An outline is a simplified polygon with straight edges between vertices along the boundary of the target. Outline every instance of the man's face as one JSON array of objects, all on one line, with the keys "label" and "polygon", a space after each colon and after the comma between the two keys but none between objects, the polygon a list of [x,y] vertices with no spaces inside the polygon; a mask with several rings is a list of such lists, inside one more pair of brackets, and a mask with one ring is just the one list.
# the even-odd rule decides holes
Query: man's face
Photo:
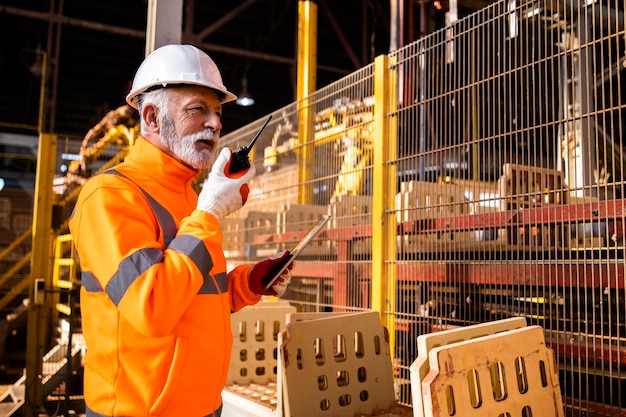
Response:
[{"label": "man's face", "polygon": [[169,149],[175,157],[185,164],[195,169],[211,168],[217,155],[219,135],[222,127],[221,122],[222,107],[217,93],[210,89],[197,86],[186,86],[182,87],[170,88],[169,111],[161,115],[161,140],[164,146]]}]

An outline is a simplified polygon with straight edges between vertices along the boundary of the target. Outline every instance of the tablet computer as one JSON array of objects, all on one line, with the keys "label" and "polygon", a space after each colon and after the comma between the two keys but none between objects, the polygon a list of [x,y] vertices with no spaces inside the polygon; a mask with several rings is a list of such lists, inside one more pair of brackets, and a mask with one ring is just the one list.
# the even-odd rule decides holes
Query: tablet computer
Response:
[{"label": "tablet computer", "polygon": [[286,267],[291,263],[325,226],[330,219],[330,215],[323,215],[318,221],[294,247],[273,274],[265,286],[266,289],[269,289],[280,276]]}]

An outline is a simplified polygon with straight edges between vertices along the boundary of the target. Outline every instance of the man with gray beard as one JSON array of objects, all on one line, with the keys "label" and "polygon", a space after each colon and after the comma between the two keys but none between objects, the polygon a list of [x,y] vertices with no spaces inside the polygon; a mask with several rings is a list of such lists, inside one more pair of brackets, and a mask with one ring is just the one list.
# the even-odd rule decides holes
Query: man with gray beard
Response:
[{"label": "man with gray beard", "polygon": [[[232,153],[227,147],[219,151],[222,105],[237,98],[224,87],[219,69],[206,53],[190,45],[167,45],[156,50],[146,58],[137,71],[127,102],[139,111],[142,137],[137,139],[125,161],[112,169],[89,180],[81,191],[70,224],[82,271],[81,303],[82,327],[86,343],[84,394],[88,416],[220,416],[221,392],[227,378],[232,340],[229,314],[259,301],[262,295],[283,295],[290,280],[290,272],[287,268],[275,285],[267,291],[262,283],[289,253],[266,259],[253,266],[243,265],[227,272],[219,220],[245,205],[249,190],[248,183],[255,173],[254,165],[236,174],[229,173]],[[202,168],[211,170],[199,196],[192,187]]]}]

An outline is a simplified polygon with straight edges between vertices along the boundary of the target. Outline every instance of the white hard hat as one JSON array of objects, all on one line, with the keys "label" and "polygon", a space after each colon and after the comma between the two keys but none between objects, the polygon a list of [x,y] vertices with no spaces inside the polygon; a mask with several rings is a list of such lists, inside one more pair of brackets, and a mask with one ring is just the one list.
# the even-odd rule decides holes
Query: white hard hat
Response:
[{"label": "white hard hat", "polygon": [[204,86],[215,90],[224,96],[222,103],[236,100],[237,96],[227,90],[223,83],[220,72],[216,64],[206,53],[194,46],[188,45],[171,44],[160,47],[147,56],[136,72],[131,90],[126,99],[127,103],[136,109],[138,107],[135,98],[152,87],[183,84]]}]

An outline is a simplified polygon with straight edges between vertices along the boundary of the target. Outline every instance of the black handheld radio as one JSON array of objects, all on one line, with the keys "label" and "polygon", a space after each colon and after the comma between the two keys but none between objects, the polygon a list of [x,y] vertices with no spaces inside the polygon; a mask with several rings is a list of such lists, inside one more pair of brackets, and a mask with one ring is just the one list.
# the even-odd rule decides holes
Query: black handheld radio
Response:
[{"label": "black handheld radio", "polygon": [[259,130],[248,145],[241,147],[235,152],[233,152],[229,169],[229,173],[232,174],[242,171],[250,167],[250,161],[248,155],[252,147],[258,138],[260,134],[264,129],[273,115],[269,115]]}]

